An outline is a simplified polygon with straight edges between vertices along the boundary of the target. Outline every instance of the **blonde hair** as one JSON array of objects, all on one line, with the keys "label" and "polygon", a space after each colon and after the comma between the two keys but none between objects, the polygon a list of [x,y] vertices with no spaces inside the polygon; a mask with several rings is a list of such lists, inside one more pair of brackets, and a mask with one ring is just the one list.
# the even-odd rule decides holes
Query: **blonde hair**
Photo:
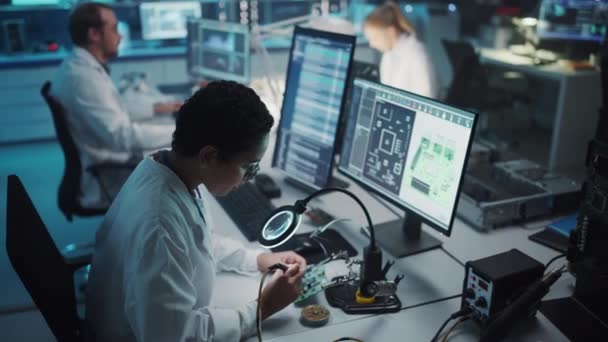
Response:
[{"label": "blonde hair", "polygon": [[405,17],[401,11],[399,5],[394,2],[389,0],[378,7],[365,18],[365,25],[370,25],[383,28],[394,27],[400,33],[415,34],[415,30],[413,26]]}]

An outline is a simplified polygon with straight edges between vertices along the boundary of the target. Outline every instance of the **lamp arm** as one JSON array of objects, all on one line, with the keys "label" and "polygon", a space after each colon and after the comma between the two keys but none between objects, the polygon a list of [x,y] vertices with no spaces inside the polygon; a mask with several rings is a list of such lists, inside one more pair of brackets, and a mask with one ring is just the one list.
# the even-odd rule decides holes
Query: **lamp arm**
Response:
[{"label": "lamp arm", "polygon": [[343,193],[347,195],[353,199],[361,208],[363,210],[370,228],[370,247],[375,250],[376,249],[375,238],[375,234],[374,229],[371,218],[368,211],[364,205],[359,198],[349,191],[341,188],[323,188],[313,193],[301,201],[299,204],[305,207],[309,201],[316,197],[330,192],[334,192],[334,191]]}]

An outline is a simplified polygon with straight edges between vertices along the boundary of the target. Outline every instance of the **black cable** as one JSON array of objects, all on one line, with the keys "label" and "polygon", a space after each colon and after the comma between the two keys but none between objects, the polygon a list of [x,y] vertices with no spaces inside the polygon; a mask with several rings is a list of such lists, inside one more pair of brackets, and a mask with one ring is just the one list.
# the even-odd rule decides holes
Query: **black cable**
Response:
[{"label": "black cable", "polygon": [[365,206],[358,197],[349,191],[341,188],[333,188],[323,188],[313,193],[304,199],[302,200],[296,201],[295,205],[296,211],[301,213],[305,211],[306,206],[310,200],[318,196],[322,195],[326,193],[335,192],[340,192],[350,197],[357,203],[364,213],[370,230],[370,247],[374,250],[376,249],[375,234],[370,214]]},{"label": "black cable", "polygon": [[280,263],[277,263],[270,266],[263,274],[260,281],[258,292],[257,304],[256,315],[256,327],[258,339],[259,342],[262,342],[262,310],[261,297],[263,286],[265,279],[269,273],[275,270],[280,269],[284,272],[286,272],[288,268],[287,266]]},{"label": "black cable", "polygon": [[334,342],[347,341],[364,342],[363,340],[351,337],[344,337],[331,341]]},{"label": "black cable", "polygon": [[441,332],[445,327],[451,320],[468,314],[471,313],[471,309],[467,307],[466,307],[450,315],[444,322],[438,330],[431,340],[431,342],[436,342]]},{"label": "black cable", "polygon": [[432,304],[443,301],[457,298],[461,298],[463,296],[460,294],[456,295],[455,295],[437,299],[432,300],[415,304],[410,306],[405,306],[400,309],[402,310],[410,309],[414,308],[427,305]]},{"label": "black cable", "polygon": [[436,333],[431,340],[431,342],[435,342],[439,336],[441,332],[449,322],[450,321],[452,320],[452,317],[447,317],[449,318],[445,320]]},{"label": "black cable", "polygon": [[403,306],[400,311],[406,310],[419,307],[428,305],[448,300],[459,298],[463,296],[460,294],[457,295],[454,295],[450,296],[423,302],[408,306]]},{"label": "black cable", "polygon": [[447,342],[447,340],[450,334],[455,328],[457,326],[463,322],[471,318],[470,314],[469,316],[464,316],[462,317],[451,326],[443,335],[441,342]]},{"label": "black cable", "polygon": [[440,246],[440,249],[451,258],[459,264],[464,267],[466,265],[463,262],[458,259],[451,253],[444,248],[443,246],[444,245]]},{"label": "black cable", "polygon": [[555,257],[554,257],[548,261],[545,265],[545,270],[547,270],[552,263],[561,258],[566,256],[566,254],[561,254]]}]

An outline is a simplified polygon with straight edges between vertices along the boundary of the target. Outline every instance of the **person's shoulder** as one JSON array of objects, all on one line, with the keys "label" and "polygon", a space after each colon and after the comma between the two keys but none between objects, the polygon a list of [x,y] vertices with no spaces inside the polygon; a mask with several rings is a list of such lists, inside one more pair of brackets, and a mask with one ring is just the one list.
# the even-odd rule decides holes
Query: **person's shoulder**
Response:
[{"label": "person's shoulder", "polygon": [[61,64],[57,71],[57,78],[63,82],[69,83],[74,85],[75,90],[79,90],[77,88],[81,86],[81,82],[90,82],[91,78],[95,77],[96,72],[95,68],[88,64],[84,63],[80,60],[72,56],[68,56]]},{"label": "person's shoulder", "polygon": [[188,203],[191,201],[190,194],[183,189],[183,185],[177,176],[170,170],[163,165],[156,161],[151,157],[146,157],[140,164],[137,169],[140,187],[144,189],[145,197],[149,199],[151,205],[156,212],[159,220],[163,226],[167,225],[170,226],[176,221],[180,221],[183,217]]},{"label": "person's shoulder", "polygon": [[412,46],[419,47],[424,46],[424,44],[416,34],[412,34],[408,34],[410,35],[405,34],[401,37],[400,42],[400,46],[403,48],[408,47],[406,48],[411,48]]},{"label": "person's shoulder", "polygon": [[420,55],[425,56],[428,54],[427,49],[425,43],[420,40],[415,34],[401,38],[401,43],[400,45],[401,51],[406,51],[410,55]]},{"label": "person's shoulder", "polygon": [[90,53],[85,50],[81,48],[75,48],[63,61],[61,66],[65,72],[69,72],[83,76],[89,75],[94,72],[98,72],[101,71],[101,66],[94,59]]},{"label": "person's shoulder", "polygon": [[179,209],[178,204],[180,200],[179,195],[175,188],[174,182],[162,165],[155,161],[150,157],[146,157],[139,163],[123,186],[121,193],[117,199],[122,202],[121,205],[128,207],[136,215],[140,215],[150,221],[154,221],[162,226],[165,221],[169,218],[175,216]]}]

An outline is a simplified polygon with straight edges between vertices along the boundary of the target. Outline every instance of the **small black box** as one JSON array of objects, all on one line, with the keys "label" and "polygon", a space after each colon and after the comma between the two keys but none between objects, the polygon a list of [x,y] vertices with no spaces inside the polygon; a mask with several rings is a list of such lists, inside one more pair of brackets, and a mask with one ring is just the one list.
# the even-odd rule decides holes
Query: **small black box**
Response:
[{"label": "small black box", "polygon": [[545,268],[543,264],[516,249],[492,256],[473,261],[468,261],[465,265],[465,278],[463,284],[463,291],[461,308],[469,307],[473,312],[473,317],[485,326],[495,318],[496,314],[500,312],[521,294],[529,285],[543,276]]}]

